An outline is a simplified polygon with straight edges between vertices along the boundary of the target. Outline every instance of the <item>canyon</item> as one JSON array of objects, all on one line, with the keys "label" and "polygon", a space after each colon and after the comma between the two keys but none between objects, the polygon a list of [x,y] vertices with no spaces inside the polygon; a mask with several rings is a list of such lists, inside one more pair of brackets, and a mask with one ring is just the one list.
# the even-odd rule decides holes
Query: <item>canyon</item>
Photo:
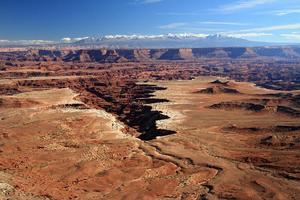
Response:
[{"label": "canyon", "polygon": [[296,46],[290,47],[239,47],[217,48],[151,49],[32,50],[0,52],[0,199],[56,199],[243,199],[297,199],[300,194],[300,152],[300,49]]}]

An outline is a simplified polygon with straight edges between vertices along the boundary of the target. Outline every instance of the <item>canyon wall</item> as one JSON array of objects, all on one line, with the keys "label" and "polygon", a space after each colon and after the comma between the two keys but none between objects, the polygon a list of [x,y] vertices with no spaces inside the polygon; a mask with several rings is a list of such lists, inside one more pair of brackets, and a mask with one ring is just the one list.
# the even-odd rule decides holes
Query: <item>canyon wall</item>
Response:
[{"label": "canyon wall", "polygon": [[14,60],[47,61],[57,61],[59,60],[67,62],[75,61],[80,62],[118,62],[137,61],[160,60],[194,60],[215,58],[224,59],[248,59],[269,58],[292,59],[296,59],[300,58],[300,47],[293,47],[237,47],[215,48],[192,48],[170,49],[114,49],[116,50],[108,49],[82,50],[33,50],[14,52],[0,52],[0,58],[3,60]]}]

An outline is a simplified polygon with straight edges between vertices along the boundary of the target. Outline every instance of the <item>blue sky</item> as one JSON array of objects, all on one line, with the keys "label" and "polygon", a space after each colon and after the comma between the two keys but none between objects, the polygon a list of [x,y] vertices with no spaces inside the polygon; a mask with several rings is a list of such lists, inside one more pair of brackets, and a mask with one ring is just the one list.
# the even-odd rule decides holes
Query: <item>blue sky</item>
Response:
[{"label": "blue sky", "polygon": [[56,41],[66,37],[71,38],[90,36],[112,35],[117,34],[135,34],[148,35],[174,33],[222,34],[254,40],[260,41],[283,42],[300,42],[300,0],[0,0],[0,40],[47,40]]}]

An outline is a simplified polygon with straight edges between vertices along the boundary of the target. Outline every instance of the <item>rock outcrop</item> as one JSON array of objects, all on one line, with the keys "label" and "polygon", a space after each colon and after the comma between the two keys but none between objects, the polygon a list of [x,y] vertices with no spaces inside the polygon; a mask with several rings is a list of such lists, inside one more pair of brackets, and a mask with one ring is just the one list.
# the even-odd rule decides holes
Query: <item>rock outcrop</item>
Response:
[{"label": "rock outcrop", "polygon": [[13,59],[39,61],[51,61],[62,60],[68,62],[72,61],[85,62],[121,62],[134,61],[157,60],[191,60],[215,58],[230,59],[235,59],[239,58],[243,59],[272,58],[280,58],[293,59],[300,58],[299,48],[295,47],[230,47],[224,48],[188,48],[166,49],[100,49],[78,50],[33,50],[18,52],[1,52],[0,57],[9,60]]}]

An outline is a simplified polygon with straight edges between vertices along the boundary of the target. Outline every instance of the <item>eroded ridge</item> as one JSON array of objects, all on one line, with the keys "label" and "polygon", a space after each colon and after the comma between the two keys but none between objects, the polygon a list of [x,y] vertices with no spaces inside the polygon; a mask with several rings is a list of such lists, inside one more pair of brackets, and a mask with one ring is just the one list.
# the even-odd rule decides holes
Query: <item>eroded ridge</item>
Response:
[{"label": "eroded ridge", "polygon": [[[12,52],[0,55],[4,66],[0,72],[0,198],[9,199],[256,199],[297,199],[299,192],[299,104],[299,87],[297,74],[299,67],[299,60],[248,59],[244,58],[198,58],[192,61],[187,59],[175,60],[179,57],[168,50],[162,57],[166,60],[161,60],[158,51],[154,55],[159,57],[147,60],[127,60],[118,57],[118,51],[112,51],[102,60],[90,59],[96,51],[83,51],[75,55],[71,53],[67,62],[54,55],[60,52],[37,52],[32,57],[25,52],[17,53]],[[262,86],[269,89],[259,88],[254,84]]]},{"label": "eroded ridge", "polygon": [[125,125],[112,115],[102,110],[92,109],[78,99],[78,95],[68,88],[54,89],[40,90],[1,97],[2,103],[0,109],[2,114],[1,119],[1,155],[0,159],[1,181],[0,197],[16,199],[106,199],[127,198],[131,199],[148,198],[158,198],[162,196],[172,198],[197,198],[212,191],[212,186],[208,186],[208,181],[213,180],[223,169],[202,163],[195,163],[192,159],[165,152],[157,144],[150,142],[144,142],[128,135]]},{"label": "eroded ridge", "polygon": [[[215,93],[197,92],[201,88],[214,87],[216,83],[213,78],[202,77],[191,81],[165,81],[155,82],[160,86],[168,88],[167,91],[154,93],[159,97],[163,97],[171,100],[163,106],[157,106],[161,111],[169,113],[180,112],[184,117],[171,125],[176,134],[158,140],[153,143],[159,144],[160,150],[172,156],[176,155],[182,158],[189,158],[194,164],[203,162],[207,165],[217,166],[223,172],[205,184],[211,186],[209,191],[200,198],[241,199],[295,199],[300,190],[298,169],[299,163],[299,150],[300,146],[299,139],[300,135],[299,128],[300,123],[299,116],[289,113],[278,112],[278,107],[283,105],[294,110],[300,110],[297,102],[299,91],[289,92],[284,92],[280,95],[275,91],[254,87],[250,84],[231,81],[226,81],[226,86],[241,92],[234,93],[219,92]],[[286,184],[284,188],[282,188],[282,184]],[[231,103],[221,103],[225,101]]]}]

